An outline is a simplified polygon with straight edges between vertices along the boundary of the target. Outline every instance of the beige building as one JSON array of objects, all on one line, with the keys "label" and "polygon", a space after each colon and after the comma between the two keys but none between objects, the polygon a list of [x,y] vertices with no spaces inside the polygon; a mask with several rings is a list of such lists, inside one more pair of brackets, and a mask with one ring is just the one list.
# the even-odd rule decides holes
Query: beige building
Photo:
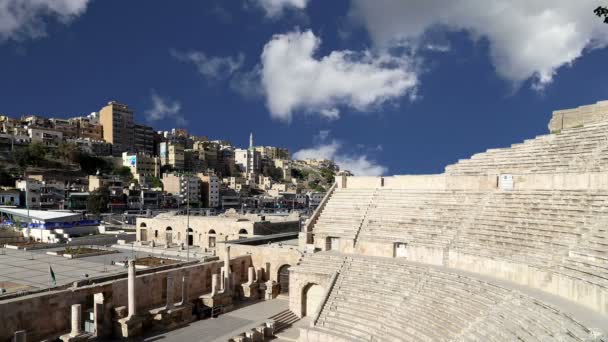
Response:
[{"label": "beige building", "polygon": [[280,159],[287,160],[291,159],[291,157],[288,149],[284,148],[277,147],[271,146],[257,146],[253,148],[260,153],[261,158],[274,159]]},{"label": "beige building", "polygon": [[121,156],[124,151],[132,151],[134,147],[134,129],[133,112],[127,105],[112,101],[102,108],[99,113],[99,119],[100,123],[103,127],[103,139],[113,145],[113,156]]},{"label": "beige building", "polygon": [[147,177],[159,177],[160,173],[160,159],[143,153],[133,153],[123,152],[122,156],[123,166],[129,167],[135,179],[137,179],[141,184],[143,179]]},{"label": "beige building", "polygon": [[217,243],[224,241],[235,240],[257,236],[291,232],[299,232],[299,222],[297,217],[267,217],[256,215],[241,215],[234,213],[229,213],[218,216],[190,216],[189,223],[191,229],[189,239],[186,234],[187,220],[186,215],[177,215],[173,212],[161,214],[153,218],[137,218],[137,241],[153,241],[157,244],[164,245],[168,244],[173,245],[182,243],[205,248],[215,248]]},{"label": "beige building", "polygon": [[277,168],[281,169],[283,176],[283,180],[288,182],[292,179],[291,175],[292,167],[292,162],[291,160],[281,159],[273,159],[274,166]]},{"label": "beige building", "polygon": [[69,119],[70,124],[77,130],[77,136],[80,138],[87,138],[93,140],[104,140],[103,131],[103,125],[99,124],[96,116],[89,116],[85,117],[77,117]]},{"label": "beige building", "polygon": [[165,192],[178,196],[180,205],[187,205],[189,197],[190,207],[199,207],[201,204],[201,181],[198,176],[175,173],[171,173],[169,174],[163,174],[162,180]]},{"label": "beige building", "polygon": [[49,121],[51,123],[51,127],[56,131],[57,131],[61,132],[63,137],[66,138],[74,138],[78,136],[78,132],[77,128],[73,125],[71,123],[68,119],[64,119],[53,118],[49,119]]},{"label": "beige building", "polygon": [[180,171],[184,170],[185,160],[184,149],[184,145],[180,143],[176,142],[161,142],[159,145],[159,154],[162,166],[169,165],[176,171]]},{"label": "beige building", "polygon": [[47,146],[51,147],[55,147],[59,145],[63,139],[63,135],[62,132],[53,129],[41,128],[28,128],[28,134],[32,142],[38,142]]}]

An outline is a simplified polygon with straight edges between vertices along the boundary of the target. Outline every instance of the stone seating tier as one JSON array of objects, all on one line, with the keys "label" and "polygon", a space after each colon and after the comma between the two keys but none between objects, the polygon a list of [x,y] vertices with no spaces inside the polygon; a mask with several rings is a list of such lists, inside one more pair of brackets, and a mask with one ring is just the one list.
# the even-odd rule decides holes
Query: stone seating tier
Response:
[{"label": "stone seating tier", "polygon": [[457,163],[446,167],[446,173],[453,175],[478,175],[502,173],[542,173],[565,172],[599,172],[608,170],[608,121],[584,125],[583,127],[566,129],[559,133],[541,136],[534,139],[530,139],[518,144],[514,144],[507,148],[489,149],[485,152],[473,155],[470,159],[461,160]]},{"label": "stone seating tier", "polygon": [[[516,292],[475,279],[440,269],[408,263],[403,260],[357,256],[344,257],[345,263],[314,328],[333,336],[355,341],[363,340],[426,341],[451,340],[484,340],[488,341],[554,339],[561,338],[565,341],[583,341],[592,333],[581,324],[558,310],[539,301]],[[322,262],[325,253],[309,257],[309,262]]]}]

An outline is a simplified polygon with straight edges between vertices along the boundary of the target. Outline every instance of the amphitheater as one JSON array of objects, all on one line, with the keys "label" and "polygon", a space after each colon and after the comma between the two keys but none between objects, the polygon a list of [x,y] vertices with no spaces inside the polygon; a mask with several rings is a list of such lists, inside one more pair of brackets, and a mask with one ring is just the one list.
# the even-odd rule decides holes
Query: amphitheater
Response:
[{"label": "amphitheater", "polygon": [[373,177],[339,177],[300,237],[309,250],[290,273],[290,309],[299,316],[310,318],[310,325],[300,329],[299,341],[608,341],[608,166],[608,101],[569,110],[555,112],[549,127],[552,132],[506,148],[491,149],[450,166],[440,175]]},{"label": "amphitheater", "polygon": [[[217,258],[136,271],[134,259],[128,263],[128,274],[113,274],[46,289],[0,298],[0,341],[52,341],[60,337],[63,341],[137,339],[154,330],[161,332],[146,341],[165,340],[342,342],[353,341],[608,341],[608,101],[553,113],[547,134],[504,148],[491,149],[446,167],[443,174],[378,177],[339,176],[313,215],[303,224],[302,231],[218,242]],[[230,330],[220,339],[208,338],[215,326],[221,328],[221,319],[240,306],[248,307],[257,320]],[[282,303],[279,314],[263,316],[256,304]],[[219,320],[197,322],[193,314],[202,309],[220,315]],[[143,233],[140,226],[137,244],[145,244],[156,232]],[[193,222],[194,231],[208,227]],[[207,239],[199,237],[193,241],[204,244]]]}]

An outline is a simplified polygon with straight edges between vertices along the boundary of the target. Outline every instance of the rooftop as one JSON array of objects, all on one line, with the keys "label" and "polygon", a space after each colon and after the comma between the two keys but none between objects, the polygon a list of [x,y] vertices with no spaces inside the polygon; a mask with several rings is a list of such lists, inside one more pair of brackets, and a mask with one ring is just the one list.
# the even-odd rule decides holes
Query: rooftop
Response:
[{"label": "rooftop", "polygon": [[22,217],[28,217],[35,220],[44,221],[49,221],[63,219],[77,219],[81,217],[80,213],[67,212],[57,211],[29,210],[29,214],[27,209],[1,208],[0,209],[0,213],[6,213],[4,214],[14,215]]}]

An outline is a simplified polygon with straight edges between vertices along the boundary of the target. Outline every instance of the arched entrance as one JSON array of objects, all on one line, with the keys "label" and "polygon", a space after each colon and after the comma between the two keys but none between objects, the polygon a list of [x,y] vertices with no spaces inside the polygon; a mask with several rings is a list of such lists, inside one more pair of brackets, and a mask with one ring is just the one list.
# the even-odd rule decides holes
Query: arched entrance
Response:
[{"label": "arched entrance", "polygon": [[147,227],[146,223],[142,222],[140,225],[140,241],[147,241],[147,231],[146,227]]},{"label": "arched entrance", "polygon": [[289,270],[291,266],[287,264],[281,266],[278,271],[277,278],[278,282],[280,286],[280,293],[284,293],[285,294],[289,293]]},{"label": "arched entrance", "polygon": [[194,238],[193,234],[193,230],[192,228],[188,228],[187,231],[187,242],[189,246],[193,246],[193,238]]},{"label": "arched entrance", "polygon": [[323,293],[323,289],[320,285],[314,284],[309,284],[304,287],[302,297],[302,316],[310,316],[314,314],[320,304]]},{"label": "arched entrance", "polygon": [[172,244],[172,229],[171,227],[167,227],[165,231],[165,236],[166,244],[168,245]]},{"label": "arched entrance", "polygon": [[215,230],[211,229],[208,233],[208,247],[211,248],[215,248],[216,244],[216,234]]}]

